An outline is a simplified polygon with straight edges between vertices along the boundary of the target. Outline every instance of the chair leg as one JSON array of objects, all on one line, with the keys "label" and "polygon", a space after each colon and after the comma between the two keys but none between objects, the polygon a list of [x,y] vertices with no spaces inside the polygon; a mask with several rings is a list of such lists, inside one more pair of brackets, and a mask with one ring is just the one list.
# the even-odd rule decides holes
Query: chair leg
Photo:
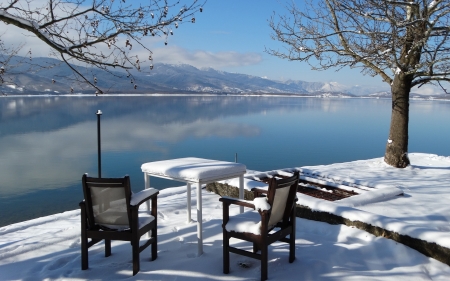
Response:
[{"label": "chair leg", "polygon": [[153,261],[157,259],[157,239],[156,226],[152,231],[152,235],[151,239],[154,239],[154,241],[151,246],[151,252],[152,250],[151,256],[151,260]]},{"label": "chair leg", "polygon": [[105,257],[109,257],[111,254],[111,240],[107,239],[104,240],[105,246]]},{"label": "chair leg", "polygon": [[[151,231],[151,237],[154,238],[154,242],[152,244],[152,260],[156,260],[157,258],[157,236],[158,238],[157,231],[158,227],[157,214],[157,199],[158,198],[154,197],[151,202],[151,214],[154,218],[154,222],[155,222],[154,226]],[[147,176],[146,179],[147,181]]]},{"label": "chair leg", "polygon": [[[296,231],[296,219],[294,211],[292,211],[291,216],[292,226],[291,232],[289,236],[290,237],[289,254],[289,263],[292,263],[295,259],[295,249]],[[295,211],[295,206],[294,209]]]},{"label": "chair leg", "polygon": [[130,222],[131,238],[132,253],[133,269],[133,276],[137,274],[140,270],[140,247],[139,243],[140,239],[138,221],[138,209],[136,208],[131,208],[131,224]]},{"label": "chair leg", "polygon": [[133,269],[133,276],[137,274],[140,270],[140,266],[139,247],[139,240],[133,238],[132,245],[132,251]]},{"label": "chair leg", "polygon": [[88,269],[88,243],[87,239],[85,235],[84,236],[82,231],[81,244],[81,266],[82,270],[84,270]]},{"label": "chair leg", "polygon": [[290,234],[289,257],[289,263],[292,263],[295,259],[295,230]]},{"label": "chair leg", "polygon": [[229,239],[226,233],[225,229],[224,228],[223,235],[223,272],[224,274],[228,274],[230,270],[230,266],[229,243]]},{"label": "chair leg", "polygon": [[259,247],[258,247],[257,243],[253,242],[253,253],[257,253],[259,251]]},{"label": "chair leg", "polygon": [[84,270],[88,269],[88,246],[87,229],[87,223],[86,215],[85,202],[83,201],[84,202],[80,202],[81,222],[81,266],[82,270]]},{"label": "chair leg", "polygon": [[268,276],[268,247],[269,246],[265,245],[261,248],[261,280],[267,280]]}]

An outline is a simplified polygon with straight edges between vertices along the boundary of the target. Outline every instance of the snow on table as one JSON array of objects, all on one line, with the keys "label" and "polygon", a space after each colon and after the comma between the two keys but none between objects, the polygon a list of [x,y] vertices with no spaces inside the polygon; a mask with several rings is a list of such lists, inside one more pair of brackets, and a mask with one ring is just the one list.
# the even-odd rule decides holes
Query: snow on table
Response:
[{"label": "snow on table", "polygon": [[211,180],[216,180],[233,177],[235,175],[237,176],[246,173],[246,168],[245,164],[222,161],[190,157],[183,158],[151,162],[142,164],[141,168],[144,173],[166,177],[173,179],[178,179],[182,181],[199,182],[199,181],[204,182]]},{"label": "snow on table", "polygon": [[[145,175],[145,189],[150,189],[150,183],[149,177],[152,176],[185,182],[187,183],[187,222],[191,223],[191,196],[190,198],[191,183],[197,184],[197,226],[198,248],[198,256],[202,255],[203,251],[202,220],[202,184],[239,177],[239,197],[243,198],[244,191],[243,184],[243,176],[247,170],[244,164],[229,162],[191,157],[182,158],[144,163],[140,166]],[[242,206],[239,211],[244,211]],[[149,209],[149,204],[146,208]]]}]

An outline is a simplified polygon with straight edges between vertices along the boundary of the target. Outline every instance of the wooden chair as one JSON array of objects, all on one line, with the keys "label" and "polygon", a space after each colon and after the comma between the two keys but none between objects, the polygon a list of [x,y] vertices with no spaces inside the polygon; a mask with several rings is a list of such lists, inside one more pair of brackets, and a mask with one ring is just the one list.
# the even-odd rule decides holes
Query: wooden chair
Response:
[{"label": "wooden chair", "polygon": [[[254,202],[232,198],[224,197],[219,199],[223,204],[223,273],[228,274],[230,269],[229,252],[261,260],[261,280],[266,280],[268,276],[268,246],[276,241],[281,241],[289,244],[289,262],[292,263],[295,259],[295,235],[296,231],[295,202],[297,201],[296,194],[300,172],[296,171],[292,177],[281,179],[270,178],[269,182],[269,186],[268,190],[254,189],[255,198]],[[252,252],[230,246],[229,241],[232,237],[254,243]],[[258,211],[251,211],[230,217],[229,214],[229,206],[232,204],[248,207]],[[258,197],[262,194],[267,194],[267,197]]]},{"label": "wooden chair", "polygon": [[[79,204],[81,209],[81,262],[82,270],[88,269],[88,248],[103,240],[105,241],[105,257],[111,256],[111,240],[115,240],[130,241],[132,249],[133,271],[134,276],[140,269],[140,260],[139,256],[142,251],[150,245],[152,245],[151,254],[151,260],[157,259],[157,196],[159,191],[153,188],[147,189],[134,194],[131,192],[129,175],[122,178],[95,178],[89,177],[85,174],[82,178],[82,183],[84,195],[84,200]],[[145,214],[146,216],[138,214],[139,205],[151,199],[151,215]],[[149,232],[150,238],[141,246],[139,245],[140,237]]]}]

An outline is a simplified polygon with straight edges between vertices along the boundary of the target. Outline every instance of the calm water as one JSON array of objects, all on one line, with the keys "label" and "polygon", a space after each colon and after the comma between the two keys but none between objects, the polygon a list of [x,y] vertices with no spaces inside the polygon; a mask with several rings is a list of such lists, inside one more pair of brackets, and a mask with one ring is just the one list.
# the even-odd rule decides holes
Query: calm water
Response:
[{"label": "calm water", "polygon": [[[97,177],[97,109],[102,110],[101,123],[102,145],[102,177],[118,177],[127,174],[131,177],[133,190],[141,190],[144,185],[140,164],[147,162],[189,156],[229,161],[234,161],[237,152],[239,162],[246,164],[248,169],[263,171],[281,168],[326,164],[372,158],[383,156],[389,127],[391,101],[375,99],[328,99],[306,98],[242,97],[29,97],[23,98],[1,97],[0,105],[0,226],[68,210],[76,209],[83,198],[80,183],[83,172]],[[410,151],[450,155],[450,131],[446,122],[450,116],[450,103],[433,101],[412,101],[411,106],[410,129]],[[181,184],[152,178],[152,185],[159,189]]]}]

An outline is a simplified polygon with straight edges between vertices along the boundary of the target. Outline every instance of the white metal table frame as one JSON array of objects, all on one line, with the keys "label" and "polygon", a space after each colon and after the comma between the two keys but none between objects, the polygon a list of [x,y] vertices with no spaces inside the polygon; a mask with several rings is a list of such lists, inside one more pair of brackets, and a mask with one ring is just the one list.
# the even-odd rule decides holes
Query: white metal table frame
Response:
[{"label": "white metal table frame", "polygon": [[[160,174],[148,172],[144,172],[145,189],[150,188],[150,176],[178,181],[183,182],[187,184],[187,223],[191,223],[191,184],[197,184],[197,229],[198,251],[198,256],[203,255],[203,246],[202,223],[202,185],[223,180],[225,180],[239,177],[239,198],[244,200],[244,177],[245,171],[243,172],[235,173],[207,178],[195,180],[189,180],[181,178],[177,178],[168,176],[164,176]],[[244,207],[240,205],[240,213],[243,213]],[[147,202],[147,210],[150,210],[149,202]]]}]

